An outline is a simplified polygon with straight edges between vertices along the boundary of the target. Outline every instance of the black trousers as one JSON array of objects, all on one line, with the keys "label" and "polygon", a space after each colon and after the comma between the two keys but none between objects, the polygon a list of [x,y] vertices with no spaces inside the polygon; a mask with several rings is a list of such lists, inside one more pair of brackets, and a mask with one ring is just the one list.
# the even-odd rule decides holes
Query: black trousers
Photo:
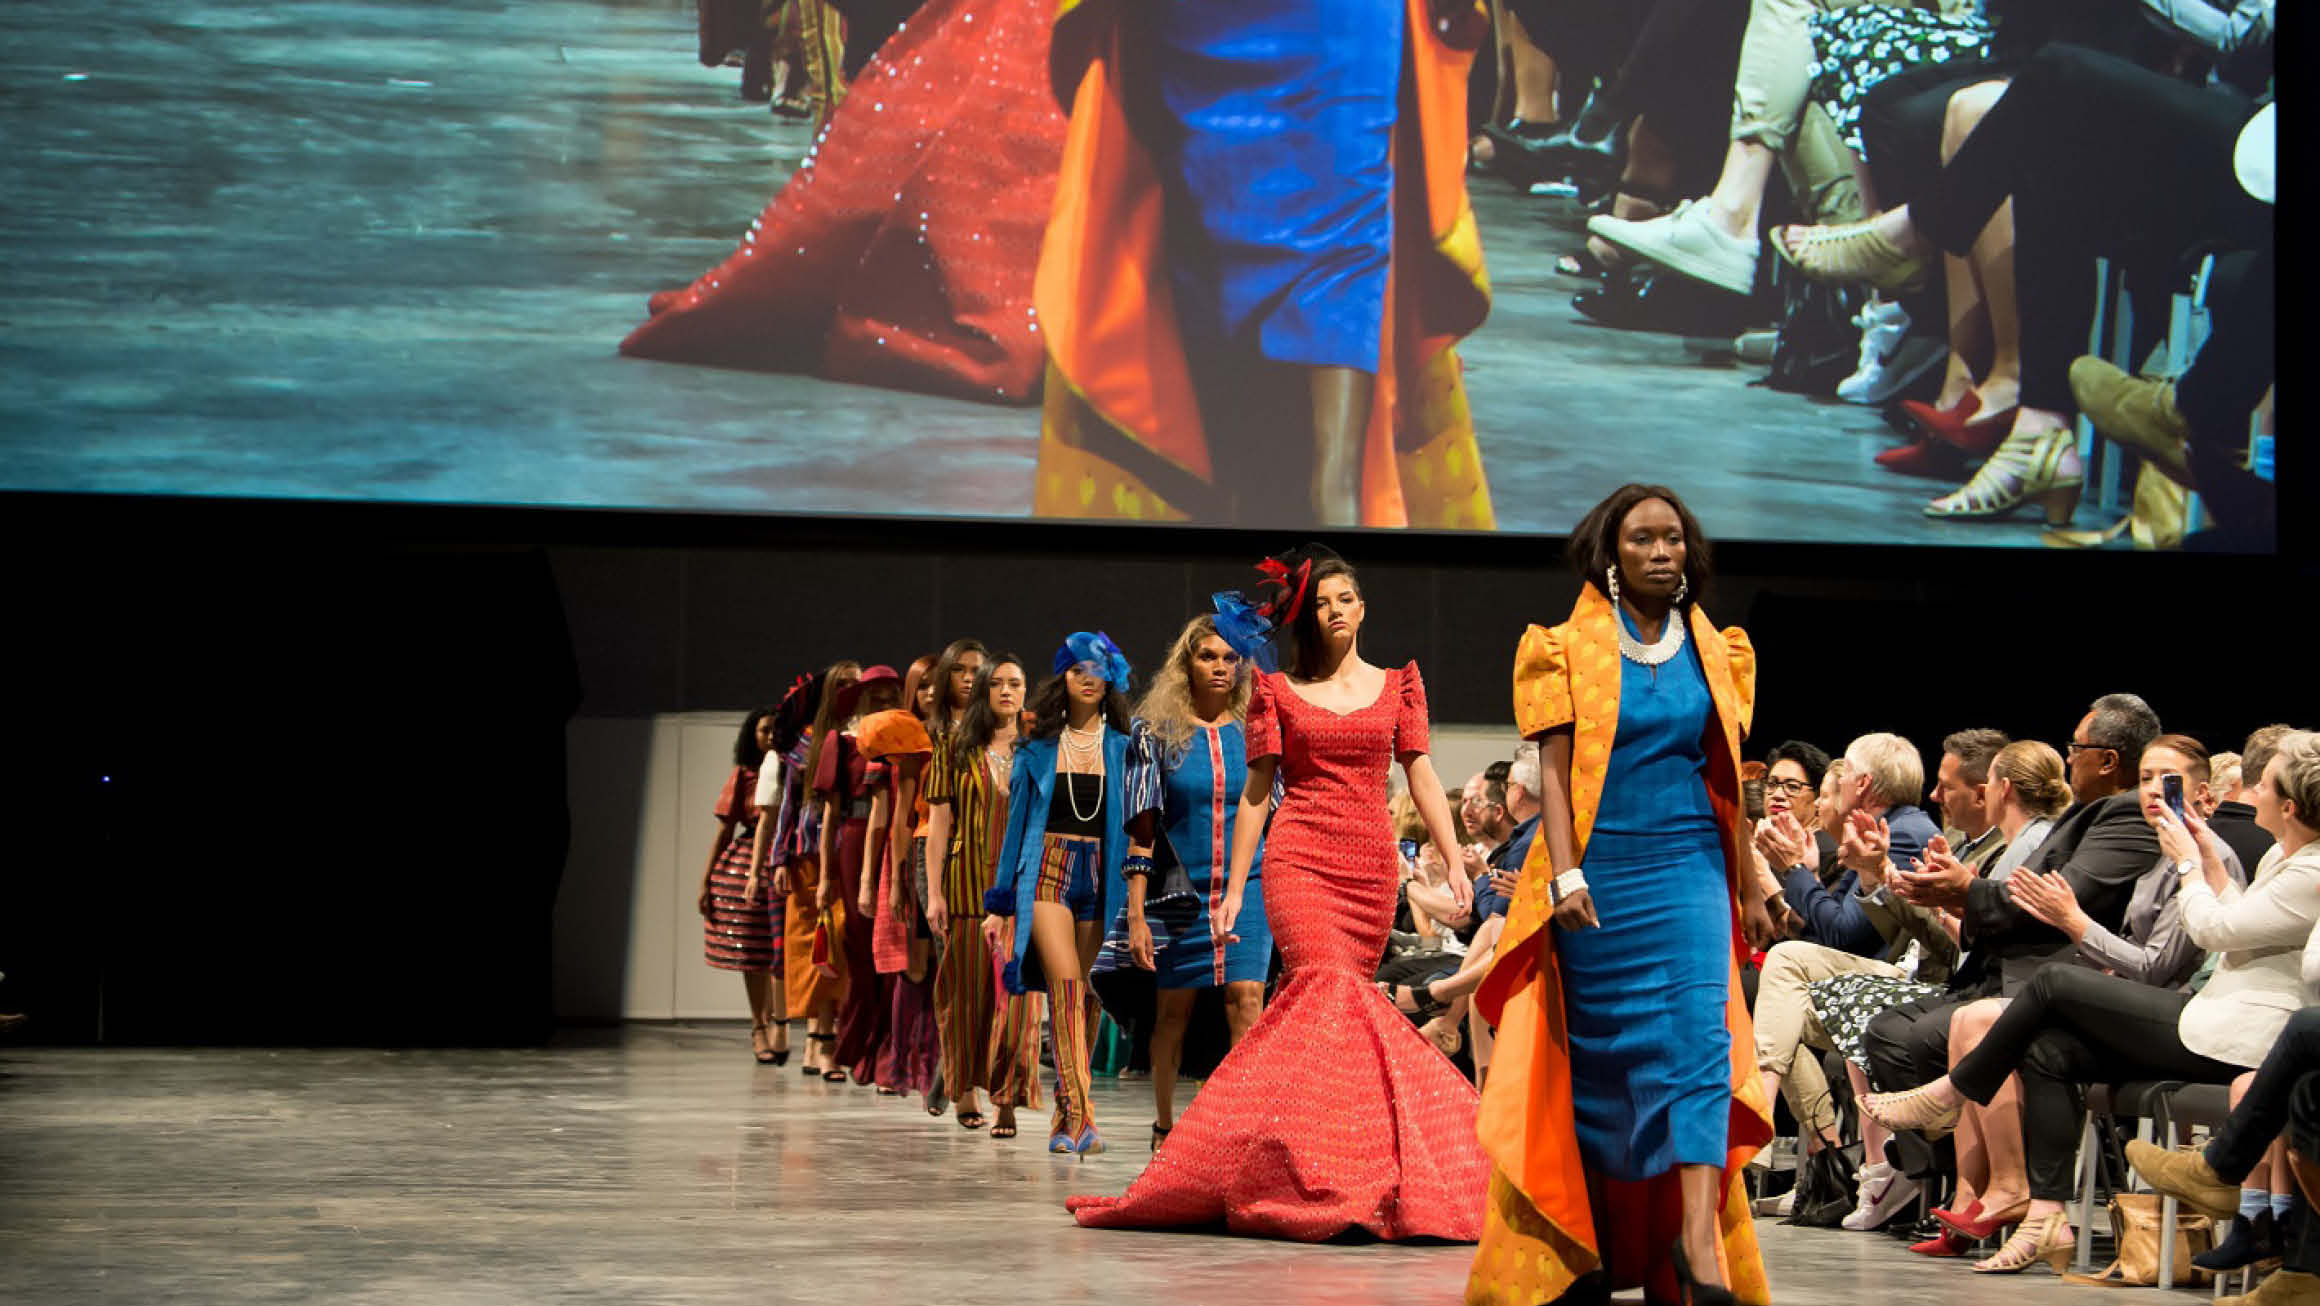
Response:
[{"label": "black trousers", "polygon": [[1897,1092],[1928,1083],[1948,1072],[1948,1026],[1955,1009],[1971,999],[1950,995],[1940,995],[1896,1005],[1873,1017],[1864,1031],[1863,1046],[1870,1083],[1880,1091]]},{"label": "black trousers", "polygon": [[2309,1075],[2320,1071],[2320,1007],[2306,1007],[2294,1014],[2259,1069],[2249,1089],[2226,1122],[2210,1139],[2204,1156],[2220,1178],[2238,1183],[2256,1167],[2268,1147],[2290,1123],[2297,1086]]},{"label": "black trousers", "polygon": [[2012,76],[2019,62],[1993,59],[1921,64],[1890,76],[1874,85],[1863,100],[1859,126],[1866,163],[1880,208],[1892,208],[1905,204],[1936,183],[1942,170],[1941,145],[1950,99],[1958,92],[1978,83]]},{"label": "black trousers", "polygon": [[2066,1201],[2075,1194],[2072,1167],[2084,1110],[2083,1084],[2158,1079],[2227,1084],[2245,1069],[2192,1052],[2181,1041],[2176,1029],[2191,995],[2071,965],[2050,965],[2039,971],[2016,996],[1979,1045],[1950,1071],[1951,1084],[1969,1100],[1986,1104],[2009,1075],[2019,1071],[2022,1083],[2023,1127],[2032,1197]]},{"label": "black trousers", "polygon": [[1655,0],[1609,89],[1611,112],[1621,119],[1643,116],[1677,159],[1677,190],[1684,196],[1706,193],[1721,168],[1730,134],[1734,82],[1750,11],[1748,0]]},{"label": "black trousers", "polygon": [[2276,541],[2277,499],[2275,486],[2243,467],[2249,416],[2275,378],[2276,292],[2274,254],[2268,243],[2258,250],[2219,256],[2208,292],[2210,338],[2176,385],[2176,404],[2191,428],[2190,462],[2194,480],[2218,524],[2219,543],[2234,549],[2273,550]]},{"label": "black trousers", "polygon": [[2074,413],[2067,377],[2069,363],[2087,349],[2096,289],[2094,259],[2105,256],[2164,280],[2187,251],[2204,243],[2249,250],[2270,244],[2272,210],[2240,189],[2230,163],[2239,130],[2254,110],[2238,90],[2197,88],[2112,56],[2074,46],[2050,44],[2021,62],[2007,91],[1931,185],[1910,196],[1910,213],[1917,230],[1940,249],[1963,255],[2009,195],[2014,200],[2016,285],[2022,341],[2022,403],[2042,409]]}]

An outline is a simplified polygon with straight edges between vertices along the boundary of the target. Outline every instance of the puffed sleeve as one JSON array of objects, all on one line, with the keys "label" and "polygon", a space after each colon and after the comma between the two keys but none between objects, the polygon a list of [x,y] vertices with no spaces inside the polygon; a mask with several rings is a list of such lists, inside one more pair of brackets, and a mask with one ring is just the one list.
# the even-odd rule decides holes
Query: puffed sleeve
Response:
[{"label": "puffed sleeve", "polygon": [[821,748],[810,787],[815,794],[833,794],[842,798],[847,796],[845,754],[853,745],[852,738],[842,733],[835,733]]},{"label": "puffed sleeve", "polygon": [[1430,752],[1430,723],[1425,688],[1418,666],[1413,660],[1400,671],[1399,702],[1395,725],[1395,755],[1398,761]]},{"label": "puffed sleeve", "polygon": [[922,796],[928,804],[949,804],[954,800],[956,793],[956,771],[955,749],[949,745],[955,741],[955,736],[945,737],[944,746],[935,749],[922,781]]},{"label": "puffed sleeve", "polygon": [[746,819],[750,814],[746,806],[754,795],[755,775],[746,768],[736,767],[730,774],[720,794],[714,814],[720,822],[731,823]]},{"label": "puffed sleeve", "polygon": [[1756,657],[1751,639],[1741,627],[1733,626],[1722,629],[1721,635],[1726,645],[1738,717],[1737,728],[1743,738],[1751,731],[1756,687]]},{"label": "puffed sleeve", "polygon": [[1518,734],[1527,739],[1572,723],[1576,715],[1560,628],[1550,628],[1530,624],[1519,644],[1513,671],[1513,710]]},{"label": "puffed sleeve", "polygon": [[1124,820],[1131,823],[1144,813],[1161,811],[1164,805],[1161,742],[1140,717],[1132,725],[1124,784],[1125,797]]},{"label": "puffed sleeve", "polygon": [[892,758],[933,752],[931,739],[923,724],[909,711],[896,709],[875,714],[863,720],[857,728],[857,741],[865,756],[875,759]]},{"label": "puffed sleeve", "polygon": [[1282,753],[1281,729],[1277,696],[1282,690],[1275,684],[1273,673],[1259,673],[1255,681],[1245,723],[1246,756],[1251,761],[1266,757],[1277,757]]}]

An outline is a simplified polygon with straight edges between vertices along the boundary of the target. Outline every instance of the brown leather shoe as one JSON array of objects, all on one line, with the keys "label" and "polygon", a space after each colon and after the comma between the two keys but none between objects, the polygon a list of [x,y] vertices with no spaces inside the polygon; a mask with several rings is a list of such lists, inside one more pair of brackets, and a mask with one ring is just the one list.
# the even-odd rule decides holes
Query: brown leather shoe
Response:
[{"label": "brown leather shoe", "polygon": [[2268,1276],[2252,1292],[2242,1295],[2216,1298],[2212,1306],[2315,1306],[2320,1303],[2320,1276],[2305,1272],[2283,1269]]},{"label": "brown leather shoe", "polygon": [[2238,1210],[2240,1186],[2223,1181],[2212,1169],[2201,1152],[2168,1149],[2140,1140],[2131,1140],[2125,1147],[2126,1159],[2135,1172],[2160,1193],[2170,1195],[2218,1221],[2228,1221]]},{"label": "brown leather shoe", "polygon": [[2072,363],[2068,377],[2078,406],[2101,434],[2141,454],[2175,482],[2191,487],[2186,448],[2191,434],[2187,423],[2175,405],[2173,383],[2129,374],[2103,359],[2084,355]]}]

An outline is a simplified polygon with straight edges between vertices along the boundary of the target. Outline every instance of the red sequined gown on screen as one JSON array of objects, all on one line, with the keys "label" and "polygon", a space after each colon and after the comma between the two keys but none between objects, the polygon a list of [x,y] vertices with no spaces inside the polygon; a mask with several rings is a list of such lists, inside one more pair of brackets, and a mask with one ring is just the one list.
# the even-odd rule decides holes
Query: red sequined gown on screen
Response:
[{"label": "red sequined gown on screen", "polygon": [[1429,749],[1425,691],[1415,663],[1388,673],[1378,699],[1345,715],[1307,703],[1277,673],[1260,677],[1247,717],[1248,756],[1278,755],[1285,792],[1264,844],[1261,884],[1285,973],[1272,1004],[1202,1087],[1147,1167],[1120,1198],[1072,1197],[1067,1204],[1083,1226],[1156,1227],[1223,1223],[1235,1233],[1316,1241],[1359,1227],[1387,1240],[1426,1237],[1474,1241],[1481,1230],[1489,1167],[1476,1137],[1478,1092],[1373,985],[1398,900],[1398,863],[1387,812],[1389,774],[1395,759]]},{"label": "red sequined gown on screen", "polygon": [[1047,85],[1051,0],[929,0],[865,67],[797,172],[762,211],[732,255],[685,288],[652,296],[651,317],[621,342],[621,353],[658,360],[817,374],[830,379],[1008,403],[1033,402],[1045,358],[1033,306],[1033,279],[1060,165],[1066,124]]}]

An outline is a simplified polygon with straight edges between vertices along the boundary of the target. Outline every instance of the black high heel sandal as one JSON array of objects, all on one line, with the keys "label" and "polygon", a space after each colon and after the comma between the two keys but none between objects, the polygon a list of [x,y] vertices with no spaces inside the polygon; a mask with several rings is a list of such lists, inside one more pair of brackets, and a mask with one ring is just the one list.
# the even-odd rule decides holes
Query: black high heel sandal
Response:
[{"label": "black high heel sandal", "polygon": [[1156,1152],[1165,1141],[1171,1132],[1173,1127],[1163,1127],[1155,1122],[1151,1127],[1152,1132],[1151,1149]]},{"label": "black high heel sandal", "polygon": [[[843,1078],[843,1071],[825,1071],[813,1065],[810,1060],[800,1068],[804,1075],[810,1077],[820,1075],[826,1078]],[[833,1043],[837,1040],[835,1034],[819,1034],[809,1032],[806,1036],[810,1043]]]},{"label": "black high heel sandal", "polygon": [[1736,1297],[1730,1289],[1722,1285],[1701,1282],[1693,1276],[1680,1240],[1672,1248],[1673,1259],[1682,1306],[1736,1306]]}]

